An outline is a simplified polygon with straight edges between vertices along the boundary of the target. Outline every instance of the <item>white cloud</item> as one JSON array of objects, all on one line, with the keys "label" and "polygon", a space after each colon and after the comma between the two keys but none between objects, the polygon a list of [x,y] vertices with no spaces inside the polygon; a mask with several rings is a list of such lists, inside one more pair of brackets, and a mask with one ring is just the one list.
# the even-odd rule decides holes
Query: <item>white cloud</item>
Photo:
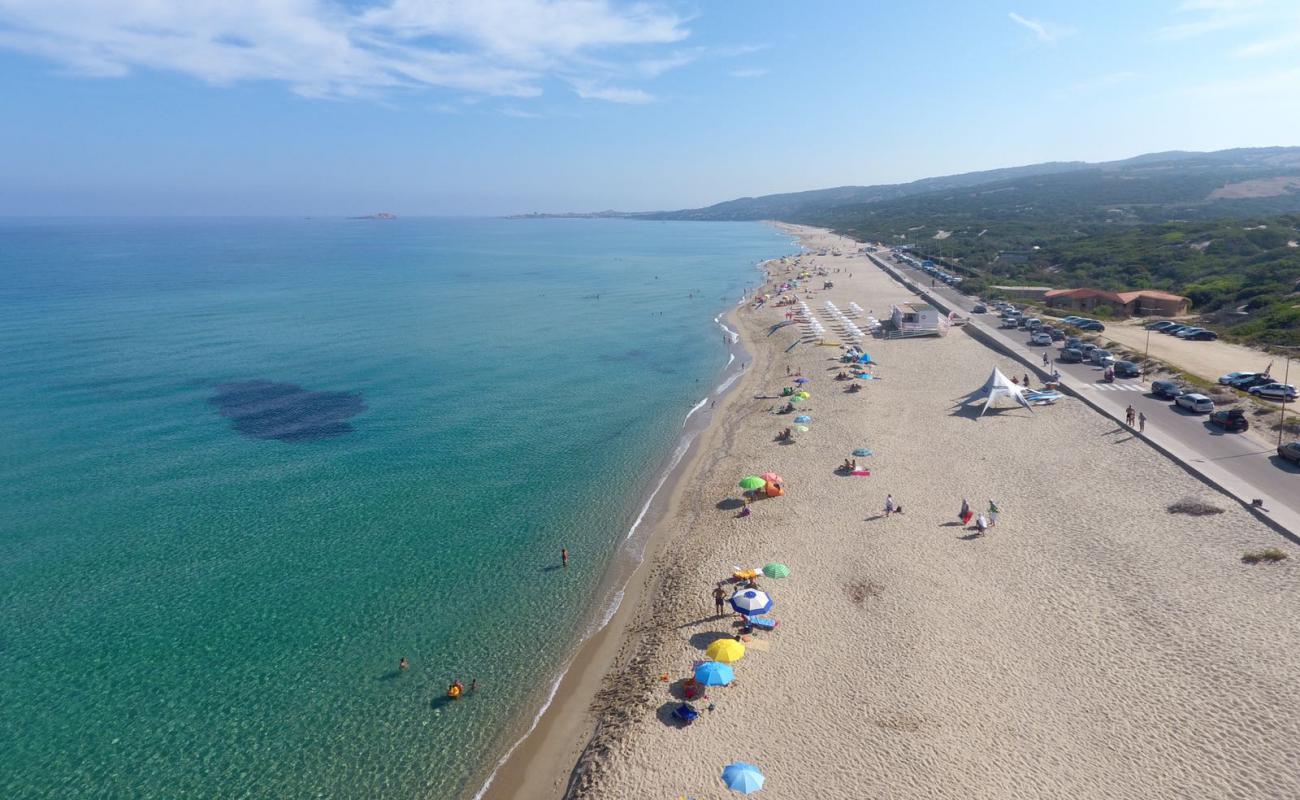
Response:
[{"label": "white cloud", "polygon": [[1257,10],[1267,5],[1263,0],[1186,0],[1178,7],[1178,11],[1193,18],[1163,26],[1157,30],[1157,37],[1166,40],[1178,40],[1197,37],[1254,23],[1263,19]]},{"label": "white cloud", "polygon": [[[248,81],[279,81],[306,96],[348,97],[392,90],[438,87],[486,95],[528,97],[539,95],[544,78],[581,76],[590,72],[653,76],[653,70],[635,66],[636,49],[680,42],[689,35],[684,19],[659,4],[608,0],[373,0],[365,9],[345,0],[51,0],[0,0],[0,46],[51,60],[77,74],[117,78],[140,68],[178,72],[218,86]],[[614,52],[615,61],[601,63],[598,56]]]},{"label": "white cloud", "polygon": [[655,98],[648,93],[640,89],[605,86],[597,86],[589,84],[574,84],[574,92],[583,99],[591,99],[626,104],[645,104],[653,102]]},{"label": "white cloud", "polygon": [[1053,44],[1061,39],[1074,34],[1075,30],[1068,27],[1026,17],[1015,12],[1010,12],[1008,16],[1014,22],[1030,31],[1041,41],[1049,44]]},{"label": "white cloud", "polygon": [[762,77],[768,74],[769,70],[762,68],[744,68],[732,70],[729,74],[732,78],[749,79]]},{"label": "white cloud", "polygon": [[500,109],[500,113],[506,116],[525,119],[530,119],[539,118],[543,115],[540,114],[512,107],[505,107]]},{"label": "white cloud", "polygon": [[1229,79],[1218,80],[1189,87],[1181,93],[1202,101],[1221,100],[1236,100],[1248,97],[1272,98],[1280,103],[1293,104],[1300,98],[1300,68],[1293,68]]},{"label": "white cloud", "polygon": [[1288,33],[1254,42],[1236,51],[1236,55],[1249,58],[1269,56],[1295,49],[1300,49],[1300,24],[1296,24],[1298,28]]}]

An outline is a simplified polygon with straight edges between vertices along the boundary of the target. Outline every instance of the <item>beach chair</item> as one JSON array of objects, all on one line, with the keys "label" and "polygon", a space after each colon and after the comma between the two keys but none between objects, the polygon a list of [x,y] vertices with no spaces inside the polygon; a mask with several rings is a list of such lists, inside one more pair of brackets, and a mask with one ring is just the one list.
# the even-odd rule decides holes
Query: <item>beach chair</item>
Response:
[{"label": "beach chair", "polygon": [[779,624],[779,620],[766,616],[754,616],[749,618],[749,623],[755,628],[760,630],[771,631],[775,630]]}]

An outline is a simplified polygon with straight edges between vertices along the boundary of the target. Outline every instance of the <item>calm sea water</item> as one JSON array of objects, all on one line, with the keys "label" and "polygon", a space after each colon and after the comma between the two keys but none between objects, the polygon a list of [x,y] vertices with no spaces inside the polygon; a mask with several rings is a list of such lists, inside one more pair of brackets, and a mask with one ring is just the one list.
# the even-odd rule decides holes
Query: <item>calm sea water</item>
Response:
[{"label": "calm sea water", "polygon": [[[693,405],[712,388],[729,355],[713,319],[757,279],[754,263],[789,251],[788,239],[763,225],[608,221],[402,220],[0,221],[0,797],[301,798],[452,797],[472,791],[544,697],[570,646],[593,621],[598,584]],[[475,696],[450,704],[441,699],[455,676],[484,686]],[[569,570],[558,568],[560,547],[573,554]]]}]

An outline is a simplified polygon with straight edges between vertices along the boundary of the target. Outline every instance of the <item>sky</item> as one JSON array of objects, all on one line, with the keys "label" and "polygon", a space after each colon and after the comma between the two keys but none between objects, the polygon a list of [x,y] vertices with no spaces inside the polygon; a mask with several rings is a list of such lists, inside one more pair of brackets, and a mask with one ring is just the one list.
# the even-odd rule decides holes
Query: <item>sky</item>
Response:
[{"label": "sky", "polygon": [[488,215],[545,211],[688,209],[738,197],[851,184],[897,183],[930,176],[1056,160],[1108,160],[1158,151],[1300,144],[1300,0],[769,0],[0,0],[0,215],[345,215],[389,211],[402,215]]}]

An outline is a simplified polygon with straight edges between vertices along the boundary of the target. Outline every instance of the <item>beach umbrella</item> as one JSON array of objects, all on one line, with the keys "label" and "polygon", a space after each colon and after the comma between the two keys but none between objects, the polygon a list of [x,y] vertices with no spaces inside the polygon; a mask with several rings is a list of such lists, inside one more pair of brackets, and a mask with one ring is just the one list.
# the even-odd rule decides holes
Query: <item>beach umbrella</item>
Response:
[{"label": "beach umbrella", "polygon": [[786,565],[778,563],[769,563],[764,566],[762,570],[765,576],[776,579],[788,577],[790,573],[789,569]]},{"label": "beach umbrella", "polygon": [[694,672],[695,679],[698,683],[706,685],[726,685],[734,680],[734,672],[732,668],[724,664],[712,661],[706,661],[697,666]]},{"label": "beach umbrella", "polygon": [[761,477],[766,481],[774,483],[784,483],[784,479],[776,473],[770,472],[762,473]]},{"label": "beach umbrella", "polygon": [[801,391],[797,393],[796,392],[796,396],[806,399],[810,398],[810,394],[806,391]]},{"label": "beach umbrella", "polygon": [[812,421],[810,415],[800,415],[795,418],[794,422],[801,424],[806,424]]},{"label": "beach umbrella", "polygon": [[789,403],[799,403],[803,402],[804,398],[798,395],[793,395],[788,397]]},{"label": "beach umbrella", "polygon": [[870,355],[865,353],[858,359],[860,363],[873,363]]},{"label": "beach umbrella", "polygon": [[807,425],[797,424],[793,426],[793,430],[800,433],[807,433],[810,429]]},{"label": "beach umbrella", "polygon": [[803,377],[799,377],[794,380],[794,383],[798,384],[802,384],[806,383],[810,381],[810,379]]},{"label": "beach umbrella", "polygon": [[741,659],[745,653],[745,646],[739,641],[729,638],[717,639],[707,647],[706,654],[711,660],[727,663],[732,663]]},{"label": "beach umbrella", "polygon": [[744,478],[739,482],[739,486],[743,489],[748,490],[753,490],[765,487],[767,481],[761,477],[752,475]]},{"label": "beach umbrella", "polygon": [[726,766],[722,773],[722,781],[730,790],[743,794],[750,794],[761,790],[765,779],[763,775],[757,766],[742,762],[735,762]]},{"label": "beach umbrella", "polygon": [[730,599],[730,603],[736,612],[747,615],[759,615],[768,613],[773,606],[773,601],[765,592],[755,589],[743,589],[733,594]]},{"label": "beach umbrella", "polygon": [[865,448],[857,448],[851,453],[855,457],[865,457],[873,455],[872,450]]}]

